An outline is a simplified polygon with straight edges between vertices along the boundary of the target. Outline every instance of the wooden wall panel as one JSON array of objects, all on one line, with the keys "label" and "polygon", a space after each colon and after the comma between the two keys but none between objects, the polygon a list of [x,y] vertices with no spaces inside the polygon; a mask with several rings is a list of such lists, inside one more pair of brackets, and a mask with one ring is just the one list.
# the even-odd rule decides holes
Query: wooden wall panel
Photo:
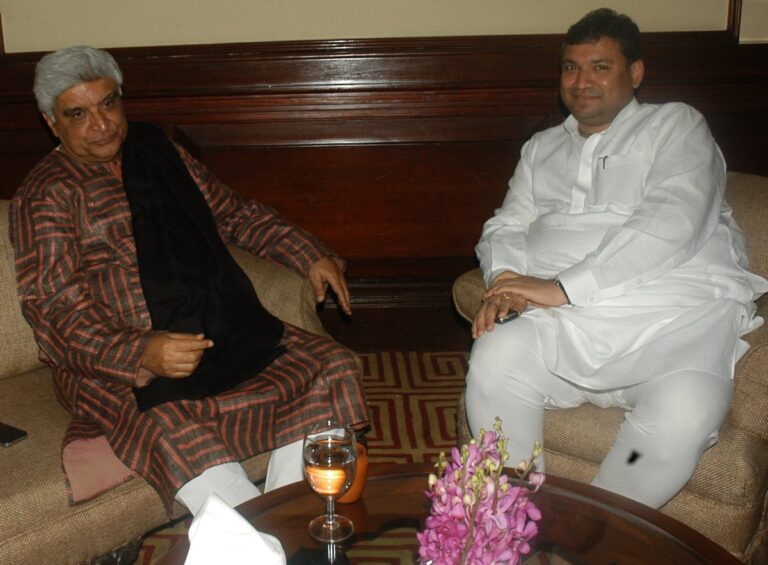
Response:
[{"label": "wooden wall panel", "polygon": [[472,253],[482,223],[500,203],[520,147],[520,142],[501,143],[399,144],[342,147],[338,146],[275,148],[239,150],[207,150],[202,156],[226,183],[244,193],[274,206],[299,225],[306,226],[344,256],[353,259],[372,257],[404,258],[411,257],[458,257]]},{"label": "wooden wall panel", "polygon": [[[125,98],[130,118],[156,122],[238,191],[274,205],[288,218],[313,231],[349,260],[349,274],[367,305],[417,305],[444,301],[452,278],[474,264],[473,251],[482,223],[500,203],[523,142],[533,133],[563,119],[557,93],[560,35],[324,41],[112,49],[125,74]],[[651,33],[645,36],[646,77],[638,98],[651,102],[678,100],[693,104],[704,113],[732,169],[768,175],[768,45],[738,45],[729,32]],[[9,197],[32,164],[54,145],[31,99],[32,72],[39,54],[0,54],[0,197]]]},{"label": "wooden wall panel", "polygon": [[[281,120],[266,121],[263,115],[254,115],[255,122],[177,125],[178,139],[212,168],[225,183],[246,195],[276,206],[292,221],[309,229],[349,261],[351,277],[383,276],[370,270],[372,257],[380,259],[379,267],[402,259],[423,258],[422,266],[437,258],[444,263],[453,259],[463,267],[465,257],[471,257],[481,225],[499,204],[523,142],[549,122],[546,115],[484,115],[447,102],[432,105],[430,115],[402,116],[403,109],[389,101],[389,115],[382,113],[380,100],[372,110],[370,100],[351,105],[350,118],[340,120],[338,107],[319,109],[310,115],[281,115]],[[421,280],[433,276],[428,269],[417,267],[408,277]]]}]

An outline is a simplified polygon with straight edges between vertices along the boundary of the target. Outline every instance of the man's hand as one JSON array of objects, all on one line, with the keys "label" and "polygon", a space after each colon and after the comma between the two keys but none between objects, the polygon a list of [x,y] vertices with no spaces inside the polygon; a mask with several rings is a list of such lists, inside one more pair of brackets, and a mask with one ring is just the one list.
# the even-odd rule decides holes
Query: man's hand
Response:
[{"label": "man's hand", "polygon": [[[473,322],[472,331],[472,335],[475,339],[487,332],[493,331],[497,318],[503,318],[512,310],[522,313],[526,307],[525,301],[516,296],[512,301],[510,296],[501,296],[491,300],[484,300]],[[495,277],[491,283],[490,288],[500,284],[507,280],[515,279],[522,276],[514,271],[505,271]]]},{"label": "man's hand", "polygon": [[511,294],[500,294],[494,295],[484,300],[473,322],[472,329],[472,336],[476,339],[483,335],[484,333],[493,331],[495,327],[497,318],[502,318],[513,310],[521,314],[527,308],[527,302],[522,296]]},{"label": "man's hand", "polygon": [[316,299],[318,303],[322,302],[325,298],[327,286],[330,285],[337,297],[338,302],[342,309],[347,315],[351,315],[351,310],[350,295],[347,283],[343,273],[343,262],[336,257],[326,256],[315,262],[311,267],[309,273],[309,278],[313,286],[316,295]]},{"label": "man's hand", "polygon": [[483,296],[487,300],[495,296],[512,295],[517,295],[523,298],[529,303],[539,307],[557,307],[568,303],[567,298],[559,286],[551,280],[522,275],[517,277],[501,279],[497,277]]},{"label": "man's hand", "polygon": [[511,309],[520,313],[524,312],[529,304],[539,307],[557,307],[568,303],[567,298],[559,286],[551,280],[517,274],[511,271],[507,271],[497,276],[493,281],[484,295],[484,300],[473,322],[472,331],[473,338],[477,338],[488,332],[493,331],[497,317],[505,317]]},{"label": "man's hand", "polygon": [[184,378],[189,376],[198,366],[206,349],[213,347],[213,341],[205,338],[203,334],[196,334],[165,332],[158,332],[151,337],[144,352],[141,365],[154,374],[158,376],[173,378]]}]

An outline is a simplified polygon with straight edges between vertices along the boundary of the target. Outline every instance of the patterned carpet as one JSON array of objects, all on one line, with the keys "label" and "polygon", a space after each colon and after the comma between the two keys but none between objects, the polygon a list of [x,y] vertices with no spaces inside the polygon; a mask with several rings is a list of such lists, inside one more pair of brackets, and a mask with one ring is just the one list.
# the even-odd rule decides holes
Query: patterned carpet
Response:
[{"label": "patterned carpet", "polygon": [[[456,444],[456,404],[464,383],[467,366],[467,354],[463,352],[410,352],[391,351],[360,354],[364,369],[363,379],[369,405],[372,429],[368,436],[370,460],[374,462],[434,462],[441,451],[446,451]],[[147,537],[135,565],[151,565],[157,563],[174,544],[186,536],[189,523],[188,518]]]}]

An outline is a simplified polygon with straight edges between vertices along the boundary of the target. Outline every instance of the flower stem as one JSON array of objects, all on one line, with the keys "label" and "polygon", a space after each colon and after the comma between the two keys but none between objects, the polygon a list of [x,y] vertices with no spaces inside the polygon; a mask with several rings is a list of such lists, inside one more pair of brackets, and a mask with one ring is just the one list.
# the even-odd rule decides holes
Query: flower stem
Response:
[{"label": "flower stem", "polygon": [[462,552],[460,559],[460,565],[466,565],[466,561],[469,551],[473,544],[475,520],[474,519],[474,512],[473,510],[471,518],[469,522],[469,528],[466,541],[464,546]]}]

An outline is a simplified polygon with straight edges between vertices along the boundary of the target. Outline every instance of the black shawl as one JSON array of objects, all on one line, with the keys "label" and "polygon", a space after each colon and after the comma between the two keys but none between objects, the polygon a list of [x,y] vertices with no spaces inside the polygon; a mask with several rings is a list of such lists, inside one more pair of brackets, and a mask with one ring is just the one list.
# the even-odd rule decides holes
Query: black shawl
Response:
[{"label": "black shawl", "polygon": [[232,257],[219,234],[210,208],[175,147],[161,130],[149,124],[130,121],[126,139],[122,149],[122,169],[124,188],[130,205],[142,288],[155,331],[202,333],[214,342],[214,347],[206,350],[198,367],[189,377],[177,379],[157,377],[144,387],[133,389],[141,411],[164,402],[181,399],[197,399],[232,388],[244,380],[255,376],[285,350],[280,344],[284,325],[262,307],[249,279]]}]

